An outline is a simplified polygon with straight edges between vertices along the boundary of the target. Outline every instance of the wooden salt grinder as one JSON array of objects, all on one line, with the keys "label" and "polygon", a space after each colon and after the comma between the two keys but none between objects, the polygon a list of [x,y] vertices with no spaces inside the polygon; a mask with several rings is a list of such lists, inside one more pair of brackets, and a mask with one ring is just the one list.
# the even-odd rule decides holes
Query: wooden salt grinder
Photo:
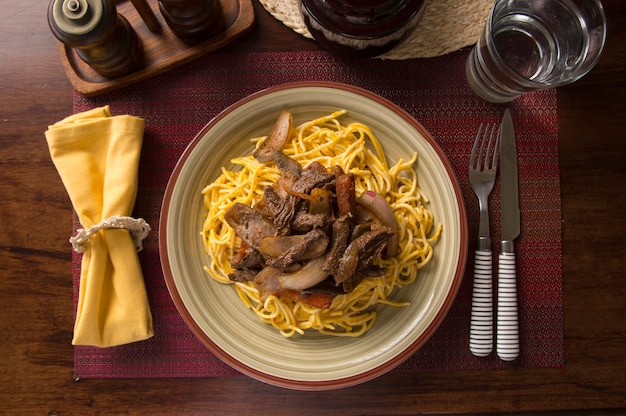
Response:
[{"label": "wooden salt grinder", "polygon": [[114,4],[107,0],[51,0],[48,11],[48,19],[51,30],[55,37],[65,45],[75,49],[78,56],[97,72],[108,78],[114,78],[128,73],[143,63],[143,46],[136,33],[129,23],[123,16],[118,14]]}]

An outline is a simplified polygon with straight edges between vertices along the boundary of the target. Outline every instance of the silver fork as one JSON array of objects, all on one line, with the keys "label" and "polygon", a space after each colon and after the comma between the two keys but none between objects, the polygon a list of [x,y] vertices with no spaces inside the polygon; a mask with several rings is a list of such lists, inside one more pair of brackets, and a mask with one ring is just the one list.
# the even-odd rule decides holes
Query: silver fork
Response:
[{"label": "silver fork", "polygon": [[496,132],[496,125],[492,126],[490,130],[488,125],[482,132],[482,123],[478,131],[471,153],[469,165],[469,182],[479,201],[480,216],[479,225],[479,233],[475,255],[470,334],[470,350],[474,355],[482,357],[489,355],[493,348],[493,339],[492,258],[489,219],[488,204],[488,198],[493,188],[496,176],[500,137]]}]

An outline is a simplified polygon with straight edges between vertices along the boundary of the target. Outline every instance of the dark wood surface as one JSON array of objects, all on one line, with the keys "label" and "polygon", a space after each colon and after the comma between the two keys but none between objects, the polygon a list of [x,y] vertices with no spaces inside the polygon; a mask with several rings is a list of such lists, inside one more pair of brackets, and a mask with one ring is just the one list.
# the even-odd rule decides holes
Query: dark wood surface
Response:
[{"label": "dark wood surface", "polygon": [[[563,218],[563,281],[565,317],[565,368],[413,373],[391,373],[359,386],[331,392],[296,392],[266,385],[243,376],[189,379],[73,380],[71,251],[67,240],[71,225],[71,204],[49,156],[44,134],[47,126],[72,113],[72,88],[64,71],[46,20],[47,1],[3,1],[0,10],[0,331],[0,414],[57,415],[172,414],[289,414],[312,415],[334,414],[389,415],[433,413],[441,414],[518,412],[572,415],[626,414],[626,280],[624,270],[626,262],[626,72],[626,4],[621,0],[604,0],[610,26],[606,50],[596,68],[581,81],[558,90],[559,136]],[[270,16],[255,0],[257,23],[251,34],[229,46],[228,51],[267,51],[317,49],[316,44],[297,35]]]}]

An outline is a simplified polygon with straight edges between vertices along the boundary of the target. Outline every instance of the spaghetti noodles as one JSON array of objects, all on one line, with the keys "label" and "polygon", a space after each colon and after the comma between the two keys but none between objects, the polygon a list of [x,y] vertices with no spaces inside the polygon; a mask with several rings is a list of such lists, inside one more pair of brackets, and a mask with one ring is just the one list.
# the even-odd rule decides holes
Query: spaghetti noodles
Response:
[{"label": "spaghetti noodles", "polygon": [[[252,155],[231,159],[238,169],[228,170],[224,167],[220,176],[203,190],[206,213],[202,233],[204,244],[211,261],[205,269],[215,281],[225,284],[233,284],[242,302],[262,320],[276,328],[286,337],[312,329],[327,334],[341,336],[360,336],[373,326],[376,318],[375,305],[405,306],[409,303],[390,300],[390,296],[394,289],[411,283],[418,277],[418,270],[428,263],[433,255],[433,245],[442,233],[442,224],[435,224],[433,213],[426,208],[428,201],[419,189],[417,173],[414,167],[418,156],[414,153],[408,161],[401,160],[389,167],[381,145],[369,127],[360,123],[343,124],[338,120],[346,111],[342,110],[296,126],[282,152],[304,166],[315,161],[329,169],[338,164],[345,172],[354,174],[356,195],[369,190],[383,196],[391,206],[398,225],[398,251],[396,256],[377,259],[376,263],[387,270],[385,276],[364,278],[352,292],[335,296],[329,308],[321,309],[283,297],[269,296],[264,302],[260,301],[259,292],[253,282],[233,282],[227,276],[234,271],[230,262],[242,243],[225,220],[225,214],[236,202],[252,206],[262,198],[264,187],[275,183],[281,174],[273,162],[260,163]],[[253,139],[258,147],[265,138]]]}]

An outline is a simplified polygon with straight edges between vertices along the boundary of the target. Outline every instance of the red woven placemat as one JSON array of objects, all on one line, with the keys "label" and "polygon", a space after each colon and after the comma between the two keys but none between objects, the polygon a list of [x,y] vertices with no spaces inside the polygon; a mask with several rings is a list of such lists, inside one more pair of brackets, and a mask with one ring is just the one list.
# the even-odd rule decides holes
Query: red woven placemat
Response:
[{"label": "red woven placemat", "polygon": [[[517,242],[520,314],[521,354],[515,362],[503,363],[494,354],[486,358],[473,357],[468,348],[474,241],[478,220],[477,201],[467,181],[468,156],[479,124],[500,121],[504,106],[485,103],[469,89],[464,77],[464,65],[468,50],[462,50],[443,57],[397,61],[338,58],[325,52],[306,52],[210,55],[147,81],[109,94],[90,98],[74,93],[74,113],[109,104],[114,114],[130,114],[145,118],[146,125],[139,177],[139,189],[134,215],[146,219],[154,229],[139,253],[154,319],[155,336],[149,340],[112,348],[75,346],[75,374],[77,378],[198,377],[240,374],[218,359],[195,338],[178,313],[168,293],[160,266],[157,237],[161,201],[169,175],[186,146],[211,118],[231,104],[252,93],[271,86],[293,81],[316,80],[342,82],[368,89],[391,100],[410,113],[429,130],[449,158],[461,185],[467,206],[471,240],[466,274],[456,301],[440,328],[424,347],[394,371],[454,370],[517,367],[564,367],[561,242],[561,211],[558,154],[557,100],[555,91],[538,92],[520,98],[510,105],[515,121],[519,162],[522,233]],[[497,183],[491,198],[493,242],[499,239],[499,187]],[[80,256],[75,254],[73,264],[74,295],[77,299]]]}]

